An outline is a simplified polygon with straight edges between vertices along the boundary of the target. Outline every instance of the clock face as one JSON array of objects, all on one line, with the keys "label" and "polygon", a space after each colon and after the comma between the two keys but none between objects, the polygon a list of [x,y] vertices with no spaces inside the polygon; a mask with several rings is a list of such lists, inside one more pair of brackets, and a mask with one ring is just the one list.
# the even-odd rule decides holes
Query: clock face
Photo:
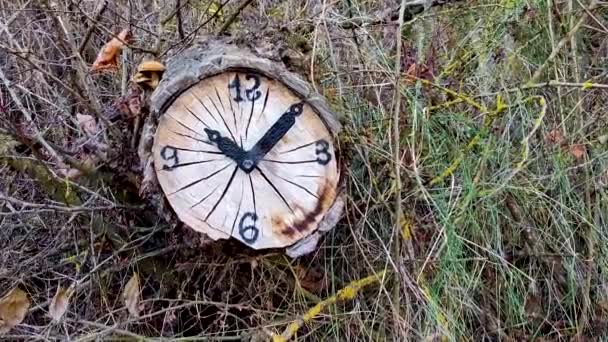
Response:
[{"label": "clock face", "polygon": [[194,229],[205,233],[214,239],[233,237],[256,249],[289,246],[314,231],[336,197],[339,175],[332,137],[329,130],[315,111],[281,83],[256,73],[239,71],[224,73],[204,79],[181,94],[164,113],[159,122],[153,149],[157,177],[165,195],[180,219]]}]

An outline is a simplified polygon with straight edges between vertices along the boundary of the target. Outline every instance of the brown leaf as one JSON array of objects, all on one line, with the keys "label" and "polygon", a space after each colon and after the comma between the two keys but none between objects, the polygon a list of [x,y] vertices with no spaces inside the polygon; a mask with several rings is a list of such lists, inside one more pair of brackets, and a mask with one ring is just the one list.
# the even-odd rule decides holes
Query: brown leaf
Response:
[{"label": "brown leaf", "polygon": [[118,56],[125,44],[131,40],[131,34],[129,29],[123,29],[119,34],[104,45],[98,54],[96,59],[91,68],[91,72],[99,72],[112,70],[118,68]]},{"label": "brown leaf", "polygon": [[105,115],[108,120],[112,122],[122,119],[131,118],[140,115],[143,107],[144,107],[144,103],[142,99],[142,89],[136,85],[131,85],[126,94],[114,100],[114,102],[105,110]]},{"label": "brown leaf", "polygon": [[576,144],[570,146],[570,152],[574,157],[576,159],[580,161],[582,159],[583,159],[586,153],[586,149],[584,145],[582,144]]},{"label": "brown leaf", "polygon": [[22,322],[30,306],[30,301],[26,293],[22,290],[18,288],[14,288],[0,300],[0,334],[4,334],[11,330],[14,327]]},{"label": "brown leaf", "polygon": [[417,70],[418,68],[416,63],[412,63],[408,68],[405,74],[406,84],[408,84],[415,80],[415,79],[417,75]]},{"label": "brown leaf", "polygon": [[314,293],[319,293],[328,287],[328,279],[326,273],[319,269],[311,268],[306,269],[303,265],[296,265],[296,274],[298,278],[300,285],[305,289]]},{"label": "brown leaf", "polygon": [[128,108],[130,112],[131,115],[136,116],[140,115],[141,113],[142,106],[141,99],[139,96],[132,96],[128,98]]},{"label": "brown leaf", "polygon": [[49,315],[54,321],[59,322],[65,313],[68,307],[71,296],[73,292],[70,288],[66,289],[60,286],[59,286],[55,295],[53,298],[49,307]]},{"label": "brown leaf", "polygon": [[410,64],[407,70],[404,75],[405,76],[404,83],[407,84],[412,84],[417,79],[423,79],[428,81],[432,81],[433,77],[432,73],[427,66],[423,64],[419,65],[415,63]]},{"label": "brown leaf", "polygon": [[529,318],[538,319],[543,317],[543,313],[542,304],[540,299],[539,296],[533,295],[529,295],[526,299],[526,301],[524,307],[526,313]]},{"label": "brown leaf", "polygon": [[135,317],[139,316],[140,282],[139,277],[137,273],[134,273],[130,280],[127,283],[124,289],[123,294],[123,298],[126,307],[130,314]]},{"label": "brown leaf", "polygon": [[545,141],[547,144],[554,145],[562,145],[565,141],[565,139],[562,130],[556,128],[552,130],[545,135]]}]

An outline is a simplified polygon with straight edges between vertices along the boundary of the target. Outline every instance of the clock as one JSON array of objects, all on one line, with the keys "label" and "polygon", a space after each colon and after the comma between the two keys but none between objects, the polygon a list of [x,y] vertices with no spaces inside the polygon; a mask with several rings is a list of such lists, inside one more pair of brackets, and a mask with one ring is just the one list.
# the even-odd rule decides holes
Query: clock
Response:
[{"label": "clock", "polygon": [[[255,249],[287,247],[315,232],[338,197],[340,174],[333,137],[332,124],[320,112],[317,98],[304,96],[283,82],[285,75],[272,77],[278,74],[251,67],[239,67],[242,62],[237,57],[222,70],[199,74],[197,79],[190,78],[187,87],[169,87],[160,115],[152,149],[152,154],[156,176],[166,199],[179,219],[195,230],[206,234],[214,240],[234,238]],[[263,65],[267,61],[258,59]],[[222,61],[228,60],[224,54]]]}]

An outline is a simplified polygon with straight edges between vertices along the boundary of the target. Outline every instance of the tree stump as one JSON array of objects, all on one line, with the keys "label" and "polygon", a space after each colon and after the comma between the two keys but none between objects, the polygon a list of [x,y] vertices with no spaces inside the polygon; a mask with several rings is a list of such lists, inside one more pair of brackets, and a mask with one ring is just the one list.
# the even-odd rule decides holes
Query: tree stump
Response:
[{"label": "tree stump", "polygon": [[329,109],[324,99],[296,74],[287,71],[282,63],[259,57],[249,50],[217,41],[206,41],[172,59],[160,84],[151,97],[151,109],[159,118],[152,148],[153,167],[163,195],[181,221],[196,231],[206,234],[213,240],[234,238],[255,249],[291,247],[289,255],[296,256],[312,251],[316,246],[320,232],[334,227],[341,214],[343,205],[340,168],[334,145],[334,135],[341,129],[337,118]]}]

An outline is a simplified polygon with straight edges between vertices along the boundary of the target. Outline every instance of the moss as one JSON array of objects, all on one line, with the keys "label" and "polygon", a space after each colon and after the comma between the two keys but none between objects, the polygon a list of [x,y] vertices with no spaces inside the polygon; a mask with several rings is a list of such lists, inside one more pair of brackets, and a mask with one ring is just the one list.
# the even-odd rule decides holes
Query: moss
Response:
[{"label": "moss", "polygon": [[15,148],[21,144],[10,136],[5,134],[0,134],[0,162],[9,166],[15,170],[26,174],[31,178],[36,180],[47,194],[53,199],[64,203],[68,205],[78,205],[81,203],[80,199],[71,187],[69,183],[56,178],[43,163],[37,160],[28,158],[22,158],[14,156]]}]

